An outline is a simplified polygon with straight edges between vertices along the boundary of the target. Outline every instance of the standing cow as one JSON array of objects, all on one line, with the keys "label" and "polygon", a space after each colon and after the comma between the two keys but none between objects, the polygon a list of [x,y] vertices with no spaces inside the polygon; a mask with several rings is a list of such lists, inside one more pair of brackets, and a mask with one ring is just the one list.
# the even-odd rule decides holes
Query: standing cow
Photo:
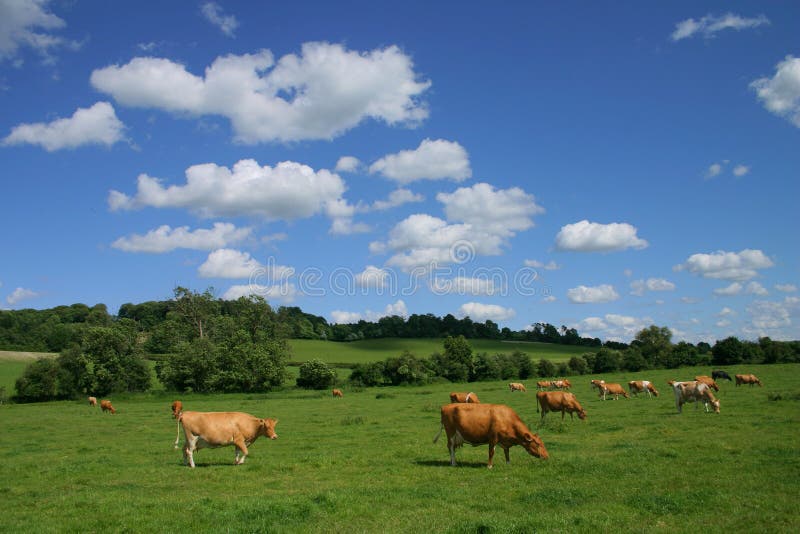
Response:
[{"label": "standing cow", "polygon": [[606,400],[606,396],[613,396],[613,400],[618,400],[619,396],[621,395],[626,398],[629,398],[629,394],[625,392],[621,385],[616,383],[604,383],[599,386],[600,392],[600,396],[602,400]]},{"label": "standing cow", "polygon": [[509,383],[509,387],[511,392],[518,391],[526,392],[526,390],[525,386],[521,383]]},{"label": "standing cow", "polygon": [[197,412],[187,411],[180,414],[179,421],[183,428],[185,436],[184,459],[191,468],[195,467],[193,456],[194,451],[201,448],[215,448],[232,445],[236,448],[235,465],[243,464],[248,453],[248,446],[255,442],[258,437],[265,436],[273,440],[278,438],[274,428],[279,422],[275,419],[261,419],[245,413],[237,412]]},{"label": "standing cow", "polygon": [[638,393],[646,393],[648,397],[654,396],[658,397],[659,393],[650,381],[632,381],[628,382],[629,390],[630,393],[638,397]]},{"label": "standing cow", "polygon": [[336,398],[343,398],[343,393],[341,389],[333,389],[332,392],[332,396]]},{"label": "standing cow", "polygon": [[89,396],[91,397],[88,397],[88,403],[90,407],[96,407],[97,405],[97,398],[93,396]]},{"label": "standing cow", "polygon": [[709,404],[712,406],[715,413],[720,413],[720,401],[715,398],[709,386],[702,382],[695,381],[679,382],[677,381],[673,383],[673,388],[675,395],[676,406],[678,413],[682,413],[682,405],[688,402],[694,402],[696,410],[699,402],[703,402],[706,412],[709,412]]},{"label": "standing cow", "polygon": [[506,462],[510,462],[509,448],[519,444],[533,456],[545,459],[549,456],[544,445],[538,435],[532,433],[513,409],[505,405],[490,404],[455,403],[441,406],[441,428],[432,442],[437,442],[443,430],[446,432],[451,466],[455,466],[455,449],[466,443],[476,446],[489,443],[489,458],[487,467],[492,469],[495,447],[499,444],[504,450]]},{"label": "standing cow", "polygon": [[763,386],[761,382],[755,375],[751,374],[735,374],[736,383],[736,387],[742,384],[748,384],[752,387],[753,385],[758,384],[760,388]]},{"label": "standing cow", "polygon": [[723,370],[713,370],[711,374],[711,377],[715,380],[719,379],[720,380],[725,379],[729,381],[733,381],[732,380],[729,374]]},{"label": "standing cow", "polygon": [[100,402],[101,410],[104,412],[108,412],[115,415],[116,411],[112,404],[110,400],[101,400]]},{"label": "standing cow", "polygon": [[173,418],[177,419],[182,411],[183,405],[182,407],[182,402],[179,400],[174,400],[171,406]]},{"label": "standing cow", "polygon": [[451,403],[480,403],[478,396],[472,392],[466,392],[468,393],[460,392],[451,392],[450,397]]}]

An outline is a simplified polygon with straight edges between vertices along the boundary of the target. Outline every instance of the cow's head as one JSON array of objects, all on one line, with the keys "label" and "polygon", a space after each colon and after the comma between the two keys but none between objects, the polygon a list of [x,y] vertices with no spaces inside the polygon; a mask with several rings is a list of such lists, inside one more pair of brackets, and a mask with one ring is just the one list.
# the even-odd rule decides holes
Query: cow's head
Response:
[{"label": "cow's head", "polygon": [[720,412],[720,401],[718,400],[715,400],[711,401],[711,404],[715,413],[719,414]]},{"label": "cow's head", "polygon": [[259,430],[261,434],[268,438],[273,440],[278,438],[278,436],[275,432],[275,427],[279,421],[276,419],[260,419],[260,425]]},{"label": "cow's head", "polygon": [[587,416],[586,413],[585,409],[580,409],[580,412],[579,410],[578,415],[579,419],[584,420],[585,420]]},{"label": "cow's head", "polygon": [[524,441],[522,442],[522,446],[532,455],[544,459],[548,459],[549,455],[542,441],[538,435],[529,432],[525,432],[523,436]]}]

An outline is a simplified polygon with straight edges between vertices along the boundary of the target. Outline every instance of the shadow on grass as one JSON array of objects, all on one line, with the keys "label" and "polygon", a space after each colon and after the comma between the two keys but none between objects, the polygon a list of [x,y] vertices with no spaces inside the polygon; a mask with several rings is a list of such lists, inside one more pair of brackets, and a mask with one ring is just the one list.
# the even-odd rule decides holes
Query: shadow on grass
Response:
[{"label": "shadow on grass", "polygon": [[[415,462],[417,465],[429,467],[450,467],[450,460],[416,460]],[[478,468],[487,469],[487,463],[475,462],[463,462],[457,461],[455,468],[463,467],[464,468]]]}]

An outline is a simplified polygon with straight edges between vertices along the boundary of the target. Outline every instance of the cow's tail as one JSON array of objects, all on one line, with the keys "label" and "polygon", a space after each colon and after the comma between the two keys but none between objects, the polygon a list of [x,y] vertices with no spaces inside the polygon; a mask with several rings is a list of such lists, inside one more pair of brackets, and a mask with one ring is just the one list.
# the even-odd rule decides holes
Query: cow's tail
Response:
[{"label": "cow's tail", "polygon": [[433,440],[433,443],[437,443],[438,440],[441,434],[444,429],[444,424],[442,423],[440,427],[439,431],[436,435]]}]

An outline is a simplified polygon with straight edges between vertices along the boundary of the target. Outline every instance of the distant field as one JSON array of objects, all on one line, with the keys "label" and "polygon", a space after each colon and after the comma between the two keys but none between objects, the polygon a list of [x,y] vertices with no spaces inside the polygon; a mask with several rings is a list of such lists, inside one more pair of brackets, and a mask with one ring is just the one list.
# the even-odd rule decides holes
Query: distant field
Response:
[{"label": "distant field", "polygon": [[[427,358],[433,353],[443,351],[443,339],[382,338],[349,342],[337,342],[317,340],[294,339],[289,341],[293,354],[291,360],[295,362],[302,362],[315,358],[330,364],[334,363],[351,364],[372,362],[398,356],[406,349],[419,358]],[[535,360],[542,358],[548,359],[554,362],[567,361],[570,357],[597,349],[543,343],[507,342],[496,340],[474,339],[469,340],[475,352],[500,353],[508,353],[519,351],[526,353]]]},{"label": "distant field", "polygon": [[[358,389],[345,387],[343,399],[332,399],[330,393],[289,389],[264,395],[181,395],[185,408],[203,411],[242,411],[279,420],[275,442],[261,438],[252,445],[245,465],[233,466],[233,448],[198,451],[195,470],[182,466],[182,453],[172,448],[178,426],[170,416],[171,393],[112,396],[118,414],[105,416],[82,401],[0,406],[0,532],[268,532],[455,532],[648,532],[669,534],[695,531],[795,533],[800,522],[800,365],[728,366],[728,372],[754,372],[765,382],[763,388],[720,383],[721,415],[687,406],[679,416],[665,381],[710,372],[710,367],[573,377],[574,392],[589,414],[585,422],[552,414],[540,425],[530,381],[528,393],[510,393],[504,381]],[[551,458],[538,460],[512,446],[508,465],[498,447],[493,471],[486,469],[488,446],[464,447],[456,451],[457,467],[450,467],[445,436],[431,443],[440,426],[440,406],[448,401],[448,391],[475,391],[483,401],[507,404],[543,439]],[[589,390],[589,379],[595,377],[617,382],[643,378],[655,382],[662,396],[602,401]],[[43,439],[42,429],[55,430],[50,439]]]},{"label": "distant field", "polygon": [[14,392],[14,385],[17,378],[21,376],[26,366],[31,362],[41,357],[54,357],[56,354],[48,353],[27,352],[5,351],[0,351],[0,387],[5,387],[6,395],[10,398]]}]

